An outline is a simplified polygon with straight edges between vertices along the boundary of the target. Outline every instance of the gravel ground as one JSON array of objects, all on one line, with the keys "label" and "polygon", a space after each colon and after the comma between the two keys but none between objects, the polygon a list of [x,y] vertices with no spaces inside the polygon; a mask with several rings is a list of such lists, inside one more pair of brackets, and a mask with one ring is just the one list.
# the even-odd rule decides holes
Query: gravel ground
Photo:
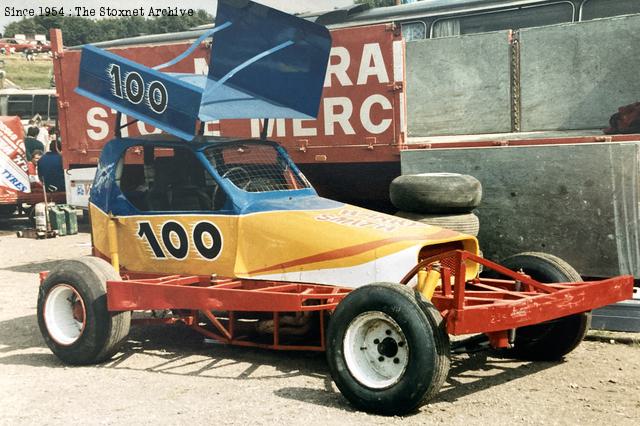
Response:
[{"label": "gravel ground", "polygon": [[234,424],[302,424],[488,424],[597,424],[636,425],[640,416],[640,344],[614,344],[598,341],[586,341],[560,363],[530,363],[501,358],[497,354],[484,352],[454,356],[448,381],[435,400],[411,416],[390,418],[371,415],[353,410],[332,383],[323,355],[314,353],[287,353],[207,344],[197,335],[179,326],[135,328],[121,353],[105,364],[86,367],[66,367],[46,347],[37,326],[36,307],[39,271],[49,269],[62,259],[84,255],[90,253],[90,236],[86,233],[49,240],[17,239],[13,231],[25,222],[20,219],[0,222],[0,409],[0,424],[172,424],[188,422]]}]

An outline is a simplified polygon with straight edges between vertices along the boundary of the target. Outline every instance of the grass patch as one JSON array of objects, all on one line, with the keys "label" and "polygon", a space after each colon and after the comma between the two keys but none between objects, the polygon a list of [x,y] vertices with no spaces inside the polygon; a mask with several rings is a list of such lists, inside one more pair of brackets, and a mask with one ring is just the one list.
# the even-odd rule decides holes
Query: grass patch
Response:
[{"label": "grass patch", "polygon": [[[11,56],[4,56],[0,57],[5,63],[6,78],[23,89],[41,88],[45,89],[51,87],[51,80],[53,72],[53,63],[51,58],[47,56],[38,57],[33,61],[27,61],[22,55],[15,55]],[[5,88],[8,86],[5,83]]]}]

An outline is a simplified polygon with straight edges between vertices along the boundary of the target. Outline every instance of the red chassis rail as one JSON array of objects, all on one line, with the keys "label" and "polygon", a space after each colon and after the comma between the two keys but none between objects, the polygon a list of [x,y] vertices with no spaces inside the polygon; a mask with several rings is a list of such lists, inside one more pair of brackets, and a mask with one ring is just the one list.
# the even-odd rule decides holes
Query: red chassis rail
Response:
[{"label": "red chassis rail", "polygon": [[[107,298],[109,311],[169,309],[179,313],[176,318],[144,320],[144,322],[172,323],[180,320],[206,336],[225,343],[248,346],[256,346],[274,349],[325,350],[323,311],[332,311],[349,292],[348,288],[321,285],[239,279],[219,279],[208,276],[167,276],[131,274],[123,276],[123,280],[107,282]],[[402,280],[401,284],[408,284],[420,270],[437,269],[440,273],[439,282],[431,301],[445,318],[448,333],[454,335],[484,333],[490,337],[493,347],[508,346],[508,330],[587,311],[633,297],[633,276],[621,276],[599,281],[543,284],[522,273],[515,272],[469,252],[457,250],[426,258],[416,265]],[[303,312],[319,312],[319,345],[283,344],[279,331],[282,314],[289,315]],[[237,332],[237,317],[240,312],[272,313],[273,322],[273,341],[257,343]],[[465,281],[465,270],[467,261],[479,263],[508,279],[477,278]],[[198,312],[208,319],[212,327],[204,328],[198,320]]]},{"label": "red chassis rail", "polygon": [[[208,276],[156,276],[150,279],[148,274],[125,274],[122,281],[107,281],[107,302],[109,311],[146,310],[156,310],[171,309],[179,315],[167,319],[146,319],[138,322],[147,323],[174,323],[180,320],[198,332],[208,337],[224,343],[245,346],[253,346],[273,349],[325,351],[324,325],[325,321],[323,311],[333,311],[337,305],[348,293],[350,289],[330,286],[281,282],[234,279],[219,279]],[[304,344],[284,342],[281,336],[284,332],[281,320],[286,314],[319,312],[319,329],[318,344]],[[272,313],[272,340],[267,342],[241,328],[239,318],[242,312],[253,312]],[[203,327],[198,320],[199,312],[208,319],[213,329]]]},{"label": "red chassis rail", "polygon": [[[583,312],[631,298],[634,284],[633,275],[620,276],[598,281],[567,283],[553,283],[543,284],[520,272],[516,272],[467,251],[455,250],[424,259],[402,279],[401,283],[406,284],[422,269],[438,268],[441,274],[441,279],[431,301],[441,313],[446,321],[448,333],[453,335],[501,332]],[[499,279],[477,278],[465,282],[465,272],[467,259],[482,265],[509,279]]]}]

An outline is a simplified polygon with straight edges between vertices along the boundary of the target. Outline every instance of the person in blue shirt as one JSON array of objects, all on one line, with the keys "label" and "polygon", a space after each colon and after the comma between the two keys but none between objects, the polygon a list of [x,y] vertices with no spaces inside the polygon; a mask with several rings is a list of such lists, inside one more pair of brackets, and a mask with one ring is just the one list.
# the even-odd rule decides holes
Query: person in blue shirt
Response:
[{"label": "person in blue shirt", "polygon": [[60,154],[60,141],[53,140],[50,144],[49,151],[41,157],[38,163],[38,173],[41,182],[43,181],[49,192],[64,192],[65,190],[64,170],[63,169],[62,158]]}]

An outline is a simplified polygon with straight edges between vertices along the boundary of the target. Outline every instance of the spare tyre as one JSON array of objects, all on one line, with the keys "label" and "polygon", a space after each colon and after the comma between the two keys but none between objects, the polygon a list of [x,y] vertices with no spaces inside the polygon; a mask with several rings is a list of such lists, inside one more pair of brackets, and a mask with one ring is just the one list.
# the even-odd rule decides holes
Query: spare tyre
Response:
[{"label": "spare tyre", "polygon": [[445,215],[429,214],[423,214],[401,211],[396,213],[396,216],[411,220],[417,221],[425,224],[450,229],[462,233],[474,236],[478,236],[480,226],[478,217],[473,213]]},{"label": "spare tyre", "polygon": [[480,204],[482,193],[481,183],[473,176],[451,173],[425,173],[412,175],[402,175],[393,180],[390,186],[390,198],[395,207],[402,211],[417,213],[468,213]]}]

